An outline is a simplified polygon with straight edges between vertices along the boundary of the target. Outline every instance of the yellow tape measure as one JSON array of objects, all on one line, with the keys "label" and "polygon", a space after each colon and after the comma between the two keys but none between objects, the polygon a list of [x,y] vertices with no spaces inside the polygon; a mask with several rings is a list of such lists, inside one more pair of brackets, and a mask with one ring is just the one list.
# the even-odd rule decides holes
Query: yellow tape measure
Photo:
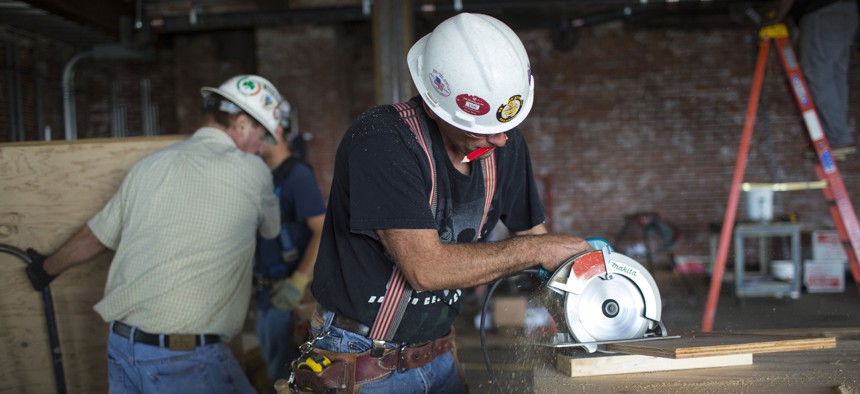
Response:
[{"label": "yellow tape measure", "polygon": [[316,373],[320,372],[331,364],[331,362],[328,358],[323,355],[319,354],[314,354],[302,361],[297,365],[297,368],[300,369],[310,370]]}]

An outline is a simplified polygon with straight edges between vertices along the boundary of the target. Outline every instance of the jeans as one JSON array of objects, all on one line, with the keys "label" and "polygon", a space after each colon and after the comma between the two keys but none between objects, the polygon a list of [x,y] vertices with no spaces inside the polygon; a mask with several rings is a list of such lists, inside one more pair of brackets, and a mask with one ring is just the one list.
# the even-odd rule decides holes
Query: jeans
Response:
[{"label": "jeans", "polygon": [[855,143],[853,133],[848,121],[848,74],[851,48],[858,25],[858,4],[854,1],[839,1],[801,17],[800,22],[800,63],[829,143],[833,145],[842,145]]},{"label": "jeans", "polygon": [[[436,358],[422,367],[400,371],[395,371],[380,380],[364,384],[360,393],[367,394],[378,394],[441,393],[450,394],[463,393],[464,389],[452,353],[449,352]],[[360,353],[371,349],[372,345],[371,340],[363,336],[332,326],[331,322],[334,316],[333,312],[328,312],[323,316],[325,323],[322,327],[311,327],[311,336],[316,337],[328,329],[328,334],[322,339],[315,342],[315,347],[325,350],[343,353]],[[386,342],[386,347],[396,347],[398,344]]]},{"label": "jeans", "polygon": [[226,393],[256,394],[255,390],[227,346],[221,343],[201,346],[192,351],[175,351],[165,348],[133,342],[111,331],[108,340],[108,368],[109,390],[110,394],[131,393],[173,393],[180,394],[203,393]]},{"label": "jeans", "polygon": [[259,339],[261,352],[266,362],[268,373],[271,381],[274,382],[279,379],[288,379],[291,373],[289,364],[300,355],[297,344],[293,342],[292,324],[293,320],[293,312],[289,310],[282,310],[270,305],[268,308],[257,308],[256,321],[256,331]]}]

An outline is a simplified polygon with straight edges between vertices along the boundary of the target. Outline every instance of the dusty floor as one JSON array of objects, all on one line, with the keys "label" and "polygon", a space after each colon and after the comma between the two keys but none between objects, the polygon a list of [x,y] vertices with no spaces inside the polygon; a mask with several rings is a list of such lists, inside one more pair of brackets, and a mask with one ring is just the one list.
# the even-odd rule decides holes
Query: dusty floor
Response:
[{"label": "dusty floor", "polygon": [[[461,317],[456,322],[458,354],[471,394],[605,392],[606,384],[610,384],[609,392],[620,392],[610,382],[624,377],[605,377],[583,384],[560,374],[555,368],[556,351],[534,344],[548,335],[539,331],[527,334],[522,328],[498,327],[486,332],[485,343],[498,386],[493,385],[485,363],[480,337],[474,319],[484,301],[484,296],[469,295]],[[712,332],[734,332],[750,330],[837,328],[853,328],[848,330],[852,344],[848,350],[841,350],[860,368],[860,294],[849,273],[846,277],[846,290],[841,293],[809,293],[804,290],[798,299],[754,298],[736,299],[731,283],[723,283]],[[666,268],[657,268],[653,275],[663,298],[662,319],[669,335],[685,336],[701,331],[703,314],[707,298],[709,278],[703,274],[684,277],[677,276]],[[724,374],[711,368],[692,377],[667,378],[657,375],[643,378],[639,387],[622,387],[621,392],[727,392],[721,387],[714,390],[714,383],[701,383],[701,376]],[[536,298],[529,276],[520,276],[502,283],[491,299],[513,295]],[[749,383],[759,378],[743,378],[745,374],[757,374],[756,370],[745,369],[726,372],[736,377],[731,383],[739,389],[728,392],[763,392]],[[828,387],[825,393],[860,393],[860,372],[857,379],[852,378],[844,387]],[[270,387],[258,355],[252,358],[256,364],[248,368],[260,372],[251,378],[258,387]],[[804,369],[804,360],[777,360],[780,365],[789,364]],[[772,388],[797,392],[822,392],[819,390],[793,390],[791,386],[775,384]],[[812,354],[813,357],[825,357],[824,363],[831,363],[827,355]],[[755,362],[755,368],[764,368],[763,363]],[[571,351],[584,355],[578,347]],[[805,380],[816,381],[814,376]]]},{"label": "dusty floor", "polygon": [[[731,332],[745,330],[795,328],[828,328],[847,327],[860,328],[860,295],[849,274],[846,280],[846,290],[842,293],[802,293],[798,299],[752,298],[736,299],[729,283],[723,285],[712,332]],[[504,393],[520,393],[535,392],[534,371],[542,369],[553,369],[552,363],[555,357],[551,350],[532,345],[536,335],[526,335],[521,329],[496,329],[487,335],[486,343],[497,379]],[[704,274],[682,278],[665,269],[654,274],[663,299],[663,321],[670,335],[682,335],[701,331],[703,314],[709,285],[708,279]],[[472,321],[475,311],[467,311],[456,324],[457,330],[460,361],[464,365],[470,393],[498,393],[497,389],[492,385],[484,362],[478,333]],[[473,308],[477,308],[479,303],[475,301]]]}]

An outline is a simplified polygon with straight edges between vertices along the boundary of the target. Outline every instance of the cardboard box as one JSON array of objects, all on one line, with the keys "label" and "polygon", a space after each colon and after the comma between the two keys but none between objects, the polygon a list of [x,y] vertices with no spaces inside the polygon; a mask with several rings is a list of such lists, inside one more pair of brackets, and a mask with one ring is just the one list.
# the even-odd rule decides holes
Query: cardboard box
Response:
[{"label": "cardboard box", "polygon": [[527,305],[527,298],[514,296],[497,296],[493,298],[493,318],[496,326],[520,327],[524,327]]},{"label": "cardboard box", "polygon": [[841,241],[837,230],[817,230],[812,232],[812,237],[811,241],[812,245],[812,256],[813,260],[838,260],[847,262],[847,258],[844,247]]},{"label": "cardboard box", "polygon": [[845,284],[845,273],[846,267],[844,261],[832,260],[806,260],[804,264],[803,281],[808,293],[814,293],[843,292]]},{"label": "cardboard box", "polygon": [[703,274],[708,264],[709,256],[681,255],[675,257],[675,265],[674,270],[676,273],[691,274]]}]

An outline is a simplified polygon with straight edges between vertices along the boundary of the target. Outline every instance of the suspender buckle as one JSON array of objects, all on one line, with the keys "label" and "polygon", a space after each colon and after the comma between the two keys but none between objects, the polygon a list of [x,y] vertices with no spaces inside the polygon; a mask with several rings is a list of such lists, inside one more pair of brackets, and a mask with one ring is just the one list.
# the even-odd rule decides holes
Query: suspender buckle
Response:
[{"label": "suspender buckle", "polygon": [[373,344],[372,349],[371,347],[370,355],[375,358],[378,358],[383,356],[384,351],[384,347],[385,341],[381,340],[372,340]]},{"label": "suspender buckle", "polygon": [[397,371],[399,372],[403,372],[407,370],[409,368],[404,367],[404,361],[406,357],[406,353],[405,351],[407,347],[407,343],[403,343],[400,347],[398,353],[398,366]]}]

